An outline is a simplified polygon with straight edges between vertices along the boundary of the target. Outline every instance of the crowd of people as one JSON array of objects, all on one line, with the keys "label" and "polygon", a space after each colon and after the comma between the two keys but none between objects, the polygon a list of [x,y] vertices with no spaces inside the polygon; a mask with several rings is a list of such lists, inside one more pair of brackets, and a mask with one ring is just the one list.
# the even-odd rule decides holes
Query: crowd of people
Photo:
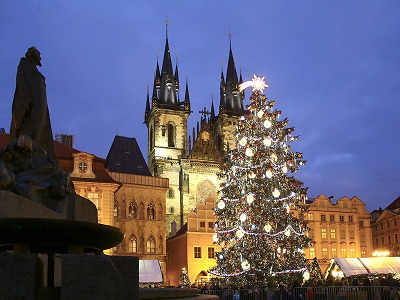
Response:
[{"label": "crowd of people", "polygon": [[356,276],[350,277],[344,277],[341,279],[336,279],[331,276],[324,280],[315,280],[303,281],[298,279],[290,282],[269,283],[267,287],[263,288],[259,287],[253,287],[237,288],[233,287],[226,289],[222,289],[217,286],[207,285],[200,287],[201,293],[218,295],[221,300],[312,300],[364,300],[400,300],[400,285],[399,280],[395,279],[391,273],[386,276],[368,276],[360,277]]}]

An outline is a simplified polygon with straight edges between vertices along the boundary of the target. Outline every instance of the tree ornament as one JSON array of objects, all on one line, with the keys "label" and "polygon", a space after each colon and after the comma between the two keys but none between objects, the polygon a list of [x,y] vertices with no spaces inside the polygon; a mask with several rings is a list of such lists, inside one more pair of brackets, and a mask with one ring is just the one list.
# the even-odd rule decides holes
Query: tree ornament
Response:
[{"label": "tree ornament", "polygon": [[241,138],[239,142],[240,146],[245,146],[247,143],[247,139],[248,138],[244,137],[242,139]]},{"label": "tree ornament", "polygon": [[270,138],[266,137],[268,138],[266,138],[263,140],[263,144],[268,147],[271,146],[272,142]]},{"label": "tree ornament", "polygon": [[273,174],[271,171],[272,170],[267,170],[266,175],[266,176],[268,179],[272,178]]},{"label": "tree ornament", "polygon": [[264,111],[262,110],[260,110],[257,114],[258,117],[261,118],[262,118],[263,114],[264,116]]},{"label": "tree ornament", "polygon": [[246,214],[242,213],[240,216],[240,218],[239,218],[241,222],[245,222],[247,218]]},{"label": "tree ornament", "polygon": [[216,244],[218,241],[218,235],[215,233],[213,236],[213,240]]},{"label": "tree ornament", "polygon": [[254,151],[250,148],[246,148],[245,155],[250,157],[254,156]]},{"label": "tree ornament", "polygon": [[273,154],[269,157],[271,157],[271,161],[275,163],[276,163],[278,159],[276,154]]},{"label": "tree ornament", "polygon": [[268,129],[269,128],[273,125],[272,124],[269,120],[265,120],[264,123],[264,127]]},{"label": "tree ornament", "polygon": [[286,229],[284,235],[285,233],[285,236],[289,237],[291,233],[290,229],[288,229],[290,228]]},{"label": "tree ornament", "polygon": [[244,234],[244,232],[240,229],[236,232],[236,236],[240,239],[243,238]]},{"label": "tree ornament", "polygon": [[288,170],[286,166],[283,166],[282,169],[283,173],[287,173]]},{"label": "tree ornament", "polygon": [[246,197],[246,201],[249,205],[250,204],[254,201],[254,195],[251,193],[249,193]]},{"label": "tree ornament", "polygon": [[220,200],[217,205],[218,208],[222,210],[223,209],[224,209],[226,204],[225,203],[224,201]]},{"label": "tree ornament", "polygon": [[271,231],[272,227],[270,224],[266,224],[264,227],[264,230],[268,233]]},{"label": "tree ornament", "polygon": [[242,269],[245,271],[249,269],[250,269],[250,265],[248,261],[246,260],[244,260],[241,264]]},{"label": "tree ornament", "polygon": [[252,179],[256,177],[256,174],[252,171],[250,171],[248,175],[249,178]]},{"label": "tree ornament", "polygon": [[276,188],[275,188],[272,194],[273,194],[274,197],[277,198],[280,196],[280,191]]}]

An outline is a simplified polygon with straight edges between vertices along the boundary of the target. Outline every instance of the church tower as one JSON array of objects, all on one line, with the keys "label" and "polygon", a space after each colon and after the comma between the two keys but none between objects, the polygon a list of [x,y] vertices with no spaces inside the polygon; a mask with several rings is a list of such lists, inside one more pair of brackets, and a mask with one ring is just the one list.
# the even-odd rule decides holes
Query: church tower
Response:
[{"label": "church tower", "polygon": [[240,93],[239,85],[243,82],[241,72],[240,74],[240,78],[238,78],[235,62],[232,51],[231,41],[230,43],[229,56],[225,80],[223,71],[221,71],[220,84],[220,99],[219,112],[218,116],[213,117],[213,112],[214,108],[212,103],[211,119],[214,126],[214,134],[218,142],[219,149],[224,153],[236,147],[235,142],[236,144],[236,125],[238,118],[244,114],[244,108],[243,104],[244,96],[244,91]]},{"label": "church tower", "polygon": [[[186,154],[187,150],[187,120],[190,114],[190,101],[187,81],[184,101],[180,101],[179,91],[180,86],[177,62],[174,71],[171,59],[168,37],[168,32],[167,30],[163,61],[161,71],[157,60],[150,108],[149,90],[147,96],[145,115],[145,123],[148,129],[148,160],[149,168],[153,176],[160,176],[163,172],[166,162],[176,161]],[[168,23],[166,23],[167,29],[168,31]]]}]

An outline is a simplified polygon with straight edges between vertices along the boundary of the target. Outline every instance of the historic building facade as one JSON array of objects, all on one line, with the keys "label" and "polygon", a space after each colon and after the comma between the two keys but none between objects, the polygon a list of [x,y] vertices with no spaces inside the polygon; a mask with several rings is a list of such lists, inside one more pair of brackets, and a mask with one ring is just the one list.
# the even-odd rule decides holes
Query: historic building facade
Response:
[{"label": "historic building facade", "polygon": [[322,271],[324,271],[328,265],[331,258],[335,258],[368,257],[372,256],[372,233],[370,221],[370,213],[366,210],[365,205],[358,197],[349,198],[344,197],[333,203],[333,198],[328,198],[324,195],[320,195],[308,204],[308,211],[304,217],[308,219],[308,225],[310,229],[309,235],[315,243],[313,247],[305,250],[306,258],[311,260],[317,258]]},{"label": "historic building facade", "polygon": [[190,281],[198,286],[203,284],[209,281],[209,277],[208,270],[216,264],[216,253],[221,250],[220,246],[213,243],[214,225],[216,218],[213,213],[216,199],[213,197],[207,197],[204,203],[198,203],[195,210],[188,214],[187,223],[174,236],[167,239],[167,276],[166,285],[178,286],[182,269],[184,266],[187,270]]},{"label": "historic building facade", "polygon": [[400,245],[399,241],[400,231],[400,196],[390,204],[384,209],[375,210],[371,213],[372,217],[372,221],[371,225],[372,229],[373,245],[373,249],[376,254],[377,255],[396,256],[400,256]]},{"label": "historic building facade", "polygon": [[186,223],[188,214],[199,204],[204,203],[207,196],[216,198],[219,187],[219,181],[217,175],[225,152],[230,148],[235,147],[235,134],[237,118],[244,113],[243,103],[244,95],[239,89],[242,78],[238,78],[231,47],[230,47],[226,77],[221,72],[220,83],[220,96],[219,115],[215,114],[213,102],[209,111],[203,110],[201,120],[190,137],[188,127],[188,118],[191,112],[190,98],[188,84],[186,79],[184,101],[179,100],[180,83],[177,64],[173,70],[170,53],[169,42],[167,35],[161,71],[157,61],[151,102],[149,92],[147,96],[145,115],[145,123],[148,129],[148,163],[151,173],[155,176],[169,179],[169,187],[167,195],[166,224],[168,235],[175,231],[173,224],[177,224],[178,230]]}]

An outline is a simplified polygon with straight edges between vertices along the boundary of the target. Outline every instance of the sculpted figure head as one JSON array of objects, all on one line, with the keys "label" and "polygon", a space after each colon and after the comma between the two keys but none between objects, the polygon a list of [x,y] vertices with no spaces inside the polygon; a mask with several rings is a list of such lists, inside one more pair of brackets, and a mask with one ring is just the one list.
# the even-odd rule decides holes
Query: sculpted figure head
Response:
[{"label": "sculpted figure head", "polygon": [[42,66],[41,61],[41,54],[39,50],[35,47],[33,46],[28,49],[25,55],[26,58],[31,61],[35,63],[36,65],[41,66]]}]

